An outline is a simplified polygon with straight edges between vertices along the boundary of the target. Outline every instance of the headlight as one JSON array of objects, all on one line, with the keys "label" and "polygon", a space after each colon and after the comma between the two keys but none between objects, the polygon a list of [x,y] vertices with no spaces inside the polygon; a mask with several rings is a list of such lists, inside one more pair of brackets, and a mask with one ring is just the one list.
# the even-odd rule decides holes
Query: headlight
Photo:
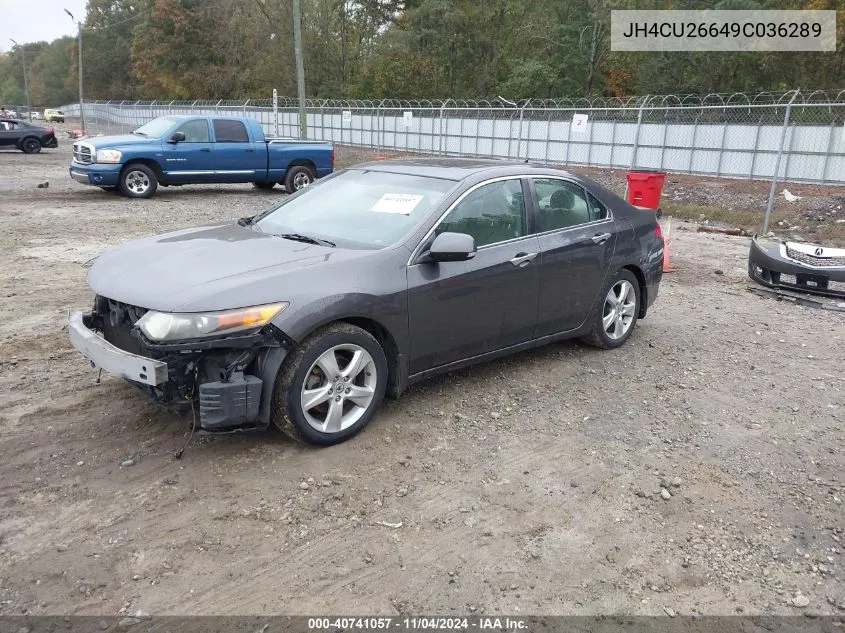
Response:
[{"label": "headlight", "polygon": [[148,311],[136,324],[149,339],[156,341],[167,341],[180,340],[231,333],[262,327],[278,314],[288,307],[289,303],[284,302],[234,310],[208,313],[189,313],[183,314]]},{"label": "headlight", "polygon": [[111,149],[96,150],[96,163],[119,163],[121,159],[122,154],[119,150]]}]

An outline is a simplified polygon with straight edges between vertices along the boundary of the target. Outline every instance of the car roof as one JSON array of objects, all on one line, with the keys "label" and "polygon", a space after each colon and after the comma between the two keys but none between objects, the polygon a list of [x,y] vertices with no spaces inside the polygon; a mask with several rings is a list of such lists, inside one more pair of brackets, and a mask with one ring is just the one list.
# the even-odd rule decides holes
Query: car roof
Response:
[{"label": "car roof", "polygon": [[457,181],[462,181],[474,176],[492,177],[514,175],[565,175],[576,178],[578,177],[566,171],[538,164],[502,159],[428,157],[402,158],[369,162],[355,165],[349,169],[438,178]]}]

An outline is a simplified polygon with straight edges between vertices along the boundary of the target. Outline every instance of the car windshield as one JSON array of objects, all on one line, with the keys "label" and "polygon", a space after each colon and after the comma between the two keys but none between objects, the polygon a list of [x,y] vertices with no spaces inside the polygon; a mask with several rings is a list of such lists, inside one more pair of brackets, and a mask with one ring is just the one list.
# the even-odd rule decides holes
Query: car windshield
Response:
[{"label": "car windshield", "polygon": [[263,232],[277,235],[294,234],[332,242],[340,246],[355,248],[376,249],[391,245],[403,237],[438,204],[456,183],[450,180],[374,171],[358,170],[341,171],[335,176],[301,191],[256,217],[256,226]]},{"label": "car windshield", "polygon": [[155,138],[161,137],[168,129],[173,126],[175,119],[167,117],[162,117],[153,120],[140,127],[133,131],[133,134]]}]

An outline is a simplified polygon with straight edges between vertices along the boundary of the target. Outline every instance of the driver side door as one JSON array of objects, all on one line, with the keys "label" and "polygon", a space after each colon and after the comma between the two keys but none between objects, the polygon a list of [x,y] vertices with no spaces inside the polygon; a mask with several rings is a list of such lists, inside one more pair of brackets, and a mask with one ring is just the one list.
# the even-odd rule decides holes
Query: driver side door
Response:
[{"label": "driver side door", "polygon": [[[529,234],[526,207],[526,183],[519,177],[509,177],[479,184],[470,189],[458,200],[424,241],[425,246],[415,255],[408,269],[408,298],[410,341],[410,374],[415,374],[491,352],[529,340],[536,325],[539,290],[539,239]],[[472,235],[478,252],[470,260],[456,262],[434,262],[426,259],[425,250],[437,234],[447,231]]]},{"label": "driver side door", "polygon": [[[184,122],[162,140],[163,172],[168,183],[197,183],[212,182],[214,178],[214,154],[209,131],[209,124],[207,119],[192,119]],[[185,140],[175,143],[167,141],[177,132],[185,133]]]}]

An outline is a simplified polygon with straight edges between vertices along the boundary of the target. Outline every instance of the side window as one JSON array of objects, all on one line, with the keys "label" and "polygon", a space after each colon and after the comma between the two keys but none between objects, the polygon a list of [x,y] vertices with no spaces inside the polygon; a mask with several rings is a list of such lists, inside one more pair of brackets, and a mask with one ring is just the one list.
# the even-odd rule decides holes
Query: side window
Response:
[{"label": "side window", "polygon": [[587,193],[590,205],[590,211],[591,219],[594,221],[606,219],[608,215],[606,207],[593,195],[589,192]]},{"label": "side window", "polygon": [[470,234],[475,240],[476,248],[524,236],[526,231],[524,198],[520,179],[511,179],[488,184],[480,187],[465,197],[444,219],[434,233],[452,232]]},{"label": "side window", "polygon": [[586,193],[580,186],[568,181],[557,179],[535,179],[534,184],[538,213],[538,232],[542,232],[571,227],[587,223],[591,221],[590,209],[586,197]]},{"label": "side window", "polygon": [[204,143],[210,142],[208,124],[206,120],[202,119],[195,119],[187,122],[180,126],[177,131],[185,133],[185,142]]},{"label": "side window", "polygon": [[245,125],[239,121],[218,119],[213,121],[215,137],[216,142],[223,143],[231,142],[236,143],[249,142],[249,137]]}]

